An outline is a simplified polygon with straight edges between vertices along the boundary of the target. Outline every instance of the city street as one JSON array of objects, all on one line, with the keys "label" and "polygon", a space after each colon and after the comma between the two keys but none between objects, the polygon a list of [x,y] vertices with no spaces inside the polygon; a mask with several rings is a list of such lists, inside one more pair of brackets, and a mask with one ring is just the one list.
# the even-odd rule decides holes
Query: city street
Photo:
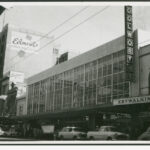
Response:
[{"label": "city street", "polygon": [[11,142],[15,144],[26,142],[27,143],[36,143],[38,144],[46,142],[53,143],[66,142],[70,141],[74,143],[78,142],[101,141],[135,141],[150,140],[150,40],[150,6],[139,6],[125,4],[118,6],[108,4],[98,5],[85,4],[75,5],[46,5],[17,5],[13,3],[9,6],[5,4],[0,4],[0,143],[7,143]]}]

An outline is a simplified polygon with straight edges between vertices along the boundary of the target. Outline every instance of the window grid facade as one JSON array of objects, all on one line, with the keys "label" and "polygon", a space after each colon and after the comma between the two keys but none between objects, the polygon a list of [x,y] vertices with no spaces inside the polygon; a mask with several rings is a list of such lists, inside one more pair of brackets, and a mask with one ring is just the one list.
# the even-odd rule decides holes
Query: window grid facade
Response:
[{"label": "window grid facade", "polygon": [[63,88],[62,90],[63,80],[63,74],[58,74],[60,75],[56,75],[55,78],[55,93],[56,93],[58,94],[55,94],[55,98],[53,99],[55,99],[54,104],[54,110],[61,110],[62,106],[62,94]]},{"label": "window grid facade", "polygon": [[104,104],[111,104],[113,99],[129,97],[129,83],[125,79],[125,51],[124,50],[111,54],[88,63],[77,67],[59,74],[55,75],[36,83],[28,86],[28,114],[33,114],[37,113],[58,111],[67,109],[76,108],[81,108],[90,106],[94,106]]},{"label": "window grid facade", "polygon": [[83,105],[83,97],[84,81],[84,66],[78,66],[80,67],[76,67],[74,70],[74,74],[73,89],[73,107],[75,108],[82,107]]},{"label": "window grid facade", "polygon": [[35,84],[34,84],[33,88],[34,86],[33,99],[33,114],[35,114],[39,112],[39,108],[40,94],[41,90],[40,89],[40,82],[38,82]]},{"label": "window grid facade", "polygon": [[87,106],[95,105],[96,103],[96,85],[97,71],[96,73],[97,69],[97,61],[92,61],[94,62],[91,62],[85,65],[85,98],[84,105]]}]

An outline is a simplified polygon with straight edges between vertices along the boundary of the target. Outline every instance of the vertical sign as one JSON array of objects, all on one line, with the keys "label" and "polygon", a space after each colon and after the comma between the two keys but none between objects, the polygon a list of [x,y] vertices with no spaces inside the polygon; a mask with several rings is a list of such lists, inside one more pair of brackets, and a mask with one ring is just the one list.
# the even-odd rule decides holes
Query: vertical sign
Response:
[{"label": "vertical sign", "polygon": [[125,6],[125,45],[126,57],[125,62],[126,60],[125,66],[126,64],[126,80],[129,81],[133,81],[134,69],[134,44],[133,35],[132,14],[132,6]]}]

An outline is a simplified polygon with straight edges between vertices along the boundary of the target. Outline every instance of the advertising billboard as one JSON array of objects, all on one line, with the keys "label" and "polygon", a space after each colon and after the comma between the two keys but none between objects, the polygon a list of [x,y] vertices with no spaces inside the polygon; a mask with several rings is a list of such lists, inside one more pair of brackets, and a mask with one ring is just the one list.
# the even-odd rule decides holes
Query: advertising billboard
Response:
[{"label": "advertising billboard", "polygon": [[14,50],[19,51],[23,51],[29,53],[33,53],[37,51],[40,47],[40,37],[32,34],[28,33],[13,31],[11,33],[11,37],[10,41],[9,46],[11,46],[11,49]]}]

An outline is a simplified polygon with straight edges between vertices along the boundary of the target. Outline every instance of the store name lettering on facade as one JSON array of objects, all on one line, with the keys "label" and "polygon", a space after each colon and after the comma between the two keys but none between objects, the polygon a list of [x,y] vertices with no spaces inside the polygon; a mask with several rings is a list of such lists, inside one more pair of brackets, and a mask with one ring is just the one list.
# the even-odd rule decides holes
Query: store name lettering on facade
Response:
[{"label": "store name lettering on facade", "polygon": [[132,6],[125,6],[125,41],[126,57],[126,68],[127,80],[132,81],[133,77],[133,73],[134,67],[133,65],[134,61],[134,41],[133,36],[132,17]]},{"label": "store name lettering on facade", "polygon": [[132,98],[118,99],[114,99],[113,104],[116,105],[123,105],[132,104],[145,103],[150,103],[150,96],[147,96],[143,97],[138,97]]}]

